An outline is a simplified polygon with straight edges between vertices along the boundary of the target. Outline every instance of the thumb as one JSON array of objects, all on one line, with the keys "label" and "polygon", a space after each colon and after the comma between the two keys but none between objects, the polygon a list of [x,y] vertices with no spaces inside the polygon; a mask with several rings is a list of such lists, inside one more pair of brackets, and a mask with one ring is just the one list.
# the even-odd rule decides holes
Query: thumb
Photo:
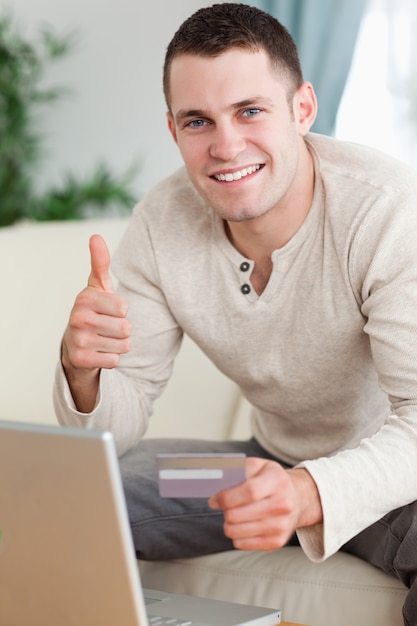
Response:
[{"label": "thumb", "polygon": [[97,289],[108,292],[113,292],[114,290],[112,281],[110,275],[110,254],[105,241],[100,235],[92,235],[89,241],[89,245],[91,261],[91,272],[88,281],[88,285]]}]

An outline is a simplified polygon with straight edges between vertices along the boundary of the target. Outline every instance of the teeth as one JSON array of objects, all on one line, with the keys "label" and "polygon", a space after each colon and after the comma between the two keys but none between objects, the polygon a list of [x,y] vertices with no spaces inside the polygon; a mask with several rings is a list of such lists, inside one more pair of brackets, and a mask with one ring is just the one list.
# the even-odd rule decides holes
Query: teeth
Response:
[{"label": "teeth", "polygon": [[221,174],[215,175],[215,178],[220,181],[230,182],[242,179],[241,178],[251,174],[260,169],[261,166],[259,165],[254,165],[232,173]]}]

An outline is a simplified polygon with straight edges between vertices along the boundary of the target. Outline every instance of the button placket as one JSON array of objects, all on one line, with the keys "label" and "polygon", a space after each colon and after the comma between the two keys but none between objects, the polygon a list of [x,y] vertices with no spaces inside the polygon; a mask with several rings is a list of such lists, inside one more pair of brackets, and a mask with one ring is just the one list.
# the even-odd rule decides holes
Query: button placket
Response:
[{"label": "button placket", "polygon": [[[251,291],[251,287],[249,283],[245,282],[246,283],[241,284],[240,290],[244,295],[248,295]],[[250,263],[247,261],[243,261],[240,265],[240,271],[243,273],[248,272],[250,268]]]}]

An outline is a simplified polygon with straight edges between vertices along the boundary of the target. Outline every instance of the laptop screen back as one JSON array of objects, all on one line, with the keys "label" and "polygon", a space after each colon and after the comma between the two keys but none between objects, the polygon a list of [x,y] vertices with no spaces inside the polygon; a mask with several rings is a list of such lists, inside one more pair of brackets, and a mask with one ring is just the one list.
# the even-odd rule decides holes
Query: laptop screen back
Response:
[{"label": "laptop screen back", "polygon": [[[43,626],[47,625],[74,626],[147,626],[147,621],[136,562],[117,467],[117,461],[110,433],[74,429],[0,422],[0,624],[10,626]],[[109,498],[109,482],[112,487]]]}]

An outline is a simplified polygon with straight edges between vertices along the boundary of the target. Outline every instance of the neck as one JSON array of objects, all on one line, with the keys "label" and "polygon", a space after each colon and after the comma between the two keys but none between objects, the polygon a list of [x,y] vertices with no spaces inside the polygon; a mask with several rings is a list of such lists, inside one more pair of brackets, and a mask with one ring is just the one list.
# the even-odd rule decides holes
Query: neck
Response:
[{"label": "neck", "polygon": [[280,201],[261,216],[251,219],[240,221],[227,221],[227,232],[232,243],[242,254],[254,260],[259,256],[270,256],[273,251],[286,245],[299,229],[303,223],[311,207],[314,191],[314,170],[313,159],[306,145],[301,152],[298,170],[289,190]]},{"label": "neck", "polygon": [[[272,263],[271,256],[274,250],[284,247],[296,233],[303,223],[311,207],[314,191],[314,168],[312,158],[307,148],[301,160],[299,173],[296,178],[290,192],[275,206],[262,216],[253,219],[240,222],[226,222],[225,226],[228,237],[234,247],[243,255],[255,262],[255,269],[251,279],[253,283],[257,276],[259,277],[259,289],[263,290],[267,283],[272,270]],[[256,290],[260,293],[257,287],[253,285]]]}]

